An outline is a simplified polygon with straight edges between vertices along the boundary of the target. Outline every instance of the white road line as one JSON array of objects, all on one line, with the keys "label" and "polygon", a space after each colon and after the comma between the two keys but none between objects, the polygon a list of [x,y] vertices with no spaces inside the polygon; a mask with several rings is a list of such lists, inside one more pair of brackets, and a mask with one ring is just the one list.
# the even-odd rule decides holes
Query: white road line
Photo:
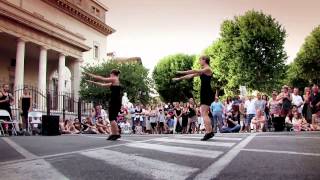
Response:
[{"label": "white road line", "polygon": [[[78,136],[86,137],[91,138],[102,139],[106,139],[109,137],[107,136],[93,136],[80,134]],[[120,138],[119,140],[118,138],[118,141],[133,142],[137,142],[133,140],[123,139]]]},{"label": "white road line", "polygon": [[198,170],[197,168],[189,167],[171,163],[161,161],[147,158],[139,156],[131,155],[108,150],[98,150],[96,151],[92,151],[84,153],[81,153],[82,155],[104,161],[108,164],[119,167],[125,170],[131,171],[131,172],[143,174],[147,176],[151,179],[169,179],[180,180],[185,179]]},{"label": "white road line", "polygon": [[37,156],[31,153],[27,150],[22,147],[13,141],[9,138],[1,138],[14,149],[26,158],[28,159],[32,159],[37,157]]},{"label": "white road line", "polygon": [[[223,140],[236,141],[240,141],[245,138],[239,138],[225,137],[213,137],[212,140]],[[200,141],[201,137],[186,136],[175,136],[175,138],[184,139],[199,139]]]},{"label": "white road line", "polygon": [[212,164],[206,169],[195,177],[194,179],[199,180],[205,180],[212,179],[216,178],[223,169],[236,157],[241,150],[242,149],[255,137],[255,134],[252,134],[249,136],[233,148],[227,153],[223,156],[219,158],[219,160]]},{"label": "white road line", "polygon": [[157,144],[141,143],[133,143],[125,145],[128,147],[138,148],[151,150],[164,152],[169,153],[177,154],[181,155],[192,156],[207,158],[216,158],[222,154],[224,152],[220,151],[214,151],[197,149],[193,148],[189,148],[173,146],[169,146]]},{"label": "white road line", "polygon": [[257,152],[270,153],[286,154],[297,155],[313,156],[320,156],[320,153],[306,153],[302,152],[286,151],[281,151],[273,150],[257,149],[242,149],[241,151]]},{"label": "white road line", "polygon": [[[22,162],[33,160],[48,158],[52,158],[53,157],[67,155],[77,153],[92,151],[103,149],[117,147],[125,145],[132,142],[130,142],[126,143],[116,144],[104,146],[96,148],[92,148],[80,150],[71,151],[62,153],[50,154],[51,155],[37,156],[35,158],[25,159],[14,160],[10,161],[0,162],[0,166],[11,164]],[[136,141],[133,142],[146,142],[151,141],[154,139],[149,139],[148,140]]]},{"label": "white road line", "polygon": [[68,179],[47,162],[45,160],[39,159],[40,160],[27,161],[14,164],[12,164],[4,166],[0,166],[1,177],[2,177],[7,180],[34,180],[38,179],[55,180],[64,180]]},{"label": "white road line", "polygon": [[286,138],[301,139],[320,139],[320,137],[310,137],[296,136],[292,136],[294,135],[290,136],[285,136],[287,135],[279,136],[274,136],[271,135],[267,136],[256,136],[256,138]]},{"label": "white road line", "polygon": [[198,140],[200,141],[191,140],[177,139],[160,138],[156,139],[153,139],[153,141],[164,142],[174,143],[189,144],[197,145],[214,146],[230,147],[234,145],[235,145],[235,143],[227,142],[210,141],[202,141]]}]

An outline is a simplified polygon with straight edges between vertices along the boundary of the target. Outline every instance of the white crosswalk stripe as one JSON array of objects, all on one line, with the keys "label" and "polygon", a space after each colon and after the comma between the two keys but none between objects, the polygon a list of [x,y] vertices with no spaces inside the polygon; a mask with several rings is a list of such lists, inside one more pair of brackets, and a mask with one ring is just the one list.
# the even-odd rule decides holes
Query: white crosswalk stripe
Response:
[{"label": "white crosswalk stripe", "polygon": [[68,179],[58,171],[53,168],[49,163],[42,159],[38,159],[38,160],[27,161],[3,166],[0,166],[1,177],[2,177],[7,180],[40,180],[44,179],[49,180],[63,180]]},{"label": "white crosswalk stripe", "polygon": [[153,179],[169,179],[180,180],[185,179],[195,172],[199,170],[199,169],[191,167],[184,166],[172,163],[156,160],[139,156],[122,153],[104,149],[99,150],[82,153],[81,154],[90,158],[93,158],[104,161],[108,164],[119,167],[125,170],[129,171],[143,174]]},{"label": "white crosswalk stripe", "polygon": [[[212,140],[221,140],[236,141],[240,141],[244,138],[240,138],[226,137],[213,137]],[[202,137],[188,136],[177,136],[174,138],[185,139],[196,139],[200,140],[201,138]]]},{"label": "white crosswalk stripe", "polygon": [[163,152],[176,154],[190,156],[194,156],[206,158],[216,158],[222,154],[223,153],[222,151],[204,150],[192,148],[181,147],[173,146],[169,146],[157,144],[143,143],[133,143],[125,145],[128,147],[138,148],[151,150]]},{"label": "white crosswalk stripe", "polygon": [[230,147],[231,147],[236,144],[232,142],[209,141],[199,141],[193,140],[177,139],[161,138],[157,138],[159,139],[152,139],[155,141],[161,142],[174,143],[189,144],[196,145],[213,146]]}]

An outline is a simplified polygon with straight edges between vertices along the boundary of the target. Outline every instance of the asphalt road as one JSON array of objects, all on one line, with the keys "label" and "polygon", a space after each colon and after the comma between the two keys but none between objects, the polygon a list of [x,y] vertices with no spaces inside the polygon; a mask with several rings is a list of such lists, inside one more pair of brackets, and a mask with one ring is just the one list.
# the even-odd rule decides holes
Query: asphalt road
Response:
[{"label": "asphalt road", "polygon": [[183,179],[238,179],[264,179],[268,180],[287,179],[313,179],[318,180],[320,176],[320,133],[289,133],[240,134],[219,134],[208,142],[199,141],[202,135],[126,135],[119,141],[114,142],[105,140],[107,136],[93,135],[70,135],[49,137],[45,136],[34,136],[4,137],[0,138],[0,180],[42,180],[47,179],[58,180],[68,179],[91,180],[95,179],[108,180],[118,179],[123,180],[168,179],[176,180]]}]

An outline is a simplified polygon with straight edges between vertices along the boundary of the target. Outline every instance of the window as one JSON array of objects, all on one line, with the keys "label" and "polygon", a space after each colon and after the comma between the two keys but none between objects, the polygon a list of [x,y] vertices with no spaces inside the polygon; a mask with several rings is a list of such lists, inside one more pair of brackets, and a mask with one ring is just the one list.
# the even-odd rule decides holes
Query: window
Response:
[{"label": "window", "polygon": [[91,6],[91,13],[96,16],[99,17],[100,17],[100,10],[94,6]]},{"label": "window", "polygon": [[94,45],[94,50],[93,48],[94,52],[92,53],[94,53],[94,57],[95,59],[99,59],[99,46],[98,45]]},{"label": "window", "polygon": [[83,0],[75,0],[75,2],[77,5],[81,5],[82,1]]},{"label": "window", "polygon": [[96,9],[93,5],[91,8],[91,13],[95,14],[96,10]]}]

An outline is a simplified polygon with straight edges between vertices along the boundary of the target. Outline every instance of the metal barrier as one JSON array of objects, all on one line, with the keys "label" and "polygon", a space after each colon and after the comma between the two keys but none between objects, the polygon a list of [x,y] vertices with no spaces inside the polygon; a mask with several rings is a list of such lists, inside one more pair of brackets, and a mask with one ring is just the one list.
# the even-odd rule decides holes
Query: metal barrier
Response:
[{"label": "metal barrier", "polygon": [[13,91],[14,100],[12,108],[13,114],[17,116],[17,121],[20,118],[19,111],[21,111],[21,98],[23,94],[24,87],[26,87],[28,87],[29,93],[32,98],[32,109],[35,111],[41,112],[48,115],[59,115],[63,120],[73,118],[78,118],[80,122],[84,117],[89,116],[93,107],[94,103],[93,101],[85,101],[81,99],[75,99],[72,93],[59,92],[50,90],[46,90],[45,92],[41,91],[36,88],[29,86],[23,86],[23,87],[17,88]]}]

